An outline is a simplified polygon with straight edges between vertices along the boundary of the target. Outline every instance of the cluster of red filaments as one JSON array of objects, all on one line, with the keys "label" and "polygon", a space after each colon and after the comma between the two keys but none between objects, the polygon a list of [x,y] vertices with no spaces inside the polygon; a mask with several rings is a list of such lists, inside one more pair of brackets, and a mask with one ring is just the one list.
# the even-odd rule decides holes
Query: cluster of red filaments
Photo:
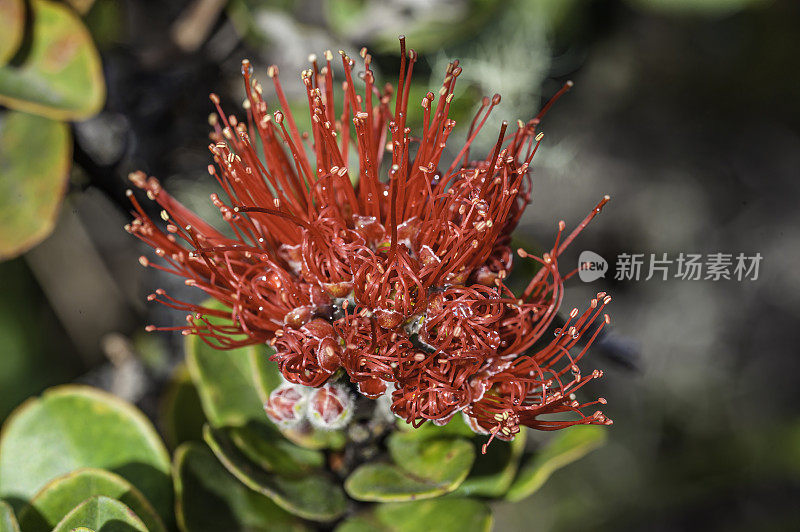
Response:
[{"label": "cluster of red filaments", "polygon": [[609,200],[606,196],[570,234],[560,222],[554,246],[540,257],[518,250],[518,256],[538,262],[537,273],[519,296],[504,284],[512,268],[510,237],[531,197],[529,166],[542,138],[536,127],[552,102],[572,85],[567,83],[536,118],[511,128],[504,122],[494,147],[482,157],[472,159],[471,146],[501,97],[485,98],[469,129],[466,141],[448,165],[441,160],[456,122],[447,117],[461,68],[456,60],[448,66],[441,88],[422,97],[422,130],[413,135],[407,123],[411,74],[418,56],[401,41],[401,67],[397,89],[376,86],[369,53],[361,51],[363,88],[358,91],[354,79],[355,61],[341,51],[343,97],[335,105],[332,54],[326,51],[324,64],[311,57],[312,67],[303,73],[312,130],[301,134],[292,115],[275,66],[268,70],[280,107],[271,112],[248,61],[243,61],[246,121],[224,114],[215,95],[210,96],[219,114],[212,116],[211,173],[225,193],[210,198],[230,227],[226,234],[206,223],[166,193],[155,178],[132,173],[131,180],[161,206],[166,231],[154,224],[132,195],[136,218],[127,229],[152,247],[162,260],[158,265],[142,257],[142,263],[180,276],[228,307],[228,311],[181,302],[159,290],[150,298],[187,313],[186,324],[176,328],[223,349],[268,342],[286,381],[317,388],[345,373],[361,394],[372,399],[390,393],[392,412],[416,427],[429,420],[441,425],[461,411],[474,431],[510,441],[523,425],[548,431],[576,424],[611,424],[600,412],[586,415],[584,409],[603,400],[581,404],[573,393],[601,372],[582,375],[577,364],[608,319],[602,310],[611,298],[599,293],[584,313],[573,309],[566,323],[544,348],[531,349],[550,328],[562,301],[565,277],[559,273],[558,260],[568,245]]}]

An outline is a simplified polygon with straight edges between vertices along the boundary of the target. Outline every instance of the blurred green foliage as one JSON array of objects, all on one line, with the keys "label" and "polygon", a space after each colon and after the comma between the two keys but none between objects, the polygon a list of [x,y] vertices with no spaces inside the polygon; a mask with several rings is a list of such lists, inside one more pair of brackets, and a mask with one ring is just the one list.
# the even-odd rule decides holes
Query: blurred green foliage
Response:
[{"label": "blurred green foliage", "polygon": [[67,124],[46,118],[21,112],[9,111],[0,116],[0,260],[18,255],[38,243],[52,232],[63,196],[66,190],[71,162],[71,139]]},{"label": "blurred green foliage", "polygon": [[78,16],[65,5],[47,0],[32,0],[30,5],[32,26],[26,29],[30,34],[30,42],[19,55],[0,68],[0,104],[13,108],[61,120],[81,120],[94,114],[102,107],[105,97],[105,87],[99,55],[87,30]]},{"label": "blurred green foliage", "polygon": [[41,290],[21,259],[0,262],[0,278],[3,282],[2,296],[0,300],[0,418],[4,419],[12,409],[26,398],[51,385],[68,380],[76,376],[78,369],[72,362],[68,341]]},{"label": "blurred green foliage", "polygon": [[[39,242],[51,233],[65,189],[72,157],[71,135],[67,124],[61,121],[85,119],[97,113],[105,102],[105,85],[99,55],[86,28],[78,15],[68,5],[48,0],[32,0],[28,3],[17,0],[3,0],[0,4],[0,104],[12,110],[0,114],[0,217],[3,226],[0,235],[0,260],[18,255]],[[89,8],[92,2],[76,0],[75,5],[82,12]]]}]

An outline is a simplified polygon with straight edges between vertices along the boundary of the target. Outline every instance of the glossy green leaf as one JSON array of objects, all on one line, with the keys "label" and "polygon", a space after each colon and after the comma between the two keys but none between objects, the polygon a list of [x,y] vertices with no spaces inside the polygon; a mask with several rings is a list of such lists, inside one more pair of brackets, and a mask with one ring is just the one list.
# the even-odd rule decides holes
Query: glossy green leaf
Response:
[{"label": "glossy green leaf", "polygon": [[131,405],[105,392],[84,386],[67,385],[50,389],[39,398],[29,399],[6,420],[0,438],[0,497],[28,500],[51,480],[80,468],[91,467],[110,470],[125,478],[145,495],[168,525],[171,518],[172,485],[169,478],[170,460],[165,448],[148,419]]},{"label": "glossy green leaf", "polygon": [[477,434],[469,428],[461,415],[456,415],[446,425],[440,426],[436,425],[431,422],[426,422],[420,428],[415,428],[411,425],[400,419],[396,419],[396,427],[399,431],[413,433],[420,437],[455,437],[459,436],[467,438],[474,438]]},{"label": "glossy green leaf", "polygon": [[270,361],[269,358],[273,351],[268,346],[263,349],[252,349],[249,353],[249,357],[251,373],[257,394],[262,405],[267,401],[271,392],[283,382],[277,363]]},{"label": "glossy green leaf", "polygon": [[20,532],[20,528],[13,510],[10,505],[0,499],[0,532]]},{"label": "glossy green leaf", "polygon": [[315,429],[313,426],[307,425],[300,429],[281,429],[281,433],[288,439],[297,445],[312,450],[330,449],[337,450],[343,449],[347,441],[347,437],[343,431],[327,431]]},{"label": "glossy green leaf", "polygon": [[346,520],[336,528],[336,532],[415,532],[423,530],[442,532],[488,532],[492,526],[491,510],[487,504],[473,499],[459,498],[441,498],[423,501],[379,504],[370,511]]},{"label": "glossy green leaf", "polygon": [[186,355],[189,372],[197,388],[205,414],[210,423],[216,427],[245,425],[251,421],[267,423],[266,415],[263,409],[263,402],[254,384],[251,362],[251,355],[254,351],[263,353],[263,348],[252,346],[229,350],[221,350],[215,349],[204,342],[196,335],[186,336]]},{"label": "glossy green leaf", "polygon": [[245,456],[222,431],[206,426],[205,440],[222,464],[241,482],[249,488],[270,498],[281,507],[295,515],[314,521],[331,521],[342,515],[346,508],[346,498],[340,487],[322,474],[314,474],[304,477],[296,478],[286,477],[264,471]]},{"label": "glossy green leaf", "polygon": [[160,404],[160,413],[159,417],[160,425],[166,441],[170,448],[175,449],[182,443],[188,441],[202,441],[202,429],[206,421],[197,390],[192,381],[186,366],[181,365],[176,370]]},{"label": "glossy green leaf", "polygon": [[71,138],[67,124],[28,114],[17,112],[8,112],[0,116],[0,260],[16,256],[37,244],[52,232],[68,181],[71,158]]},{"label": "glossy green leaf", "polygon": [[[521,431],[512,442],[496,441],[489,445],[485,455],[478,453],[469,475],[456,491],[457,495],[472,496],[480,496],[494,498],[502,496],[509,488],[517,473],[521,457],[524,451],[527,432]],[[481,439],[473,438],[473,443],[478,449],[486,441],[487,437]]]},{"label": "glossy green leaf", "polygon": [[346,479],[344,487],[349,496],[357,500],[376,502],[409,501],[419,499],[427,499],[440,496],[455,489],[450,483],[437,484],[414,476],[395,465],[383,463],[368,463],[360,466]]},{"label": "glossy green leaf", "polygon": [[22,528],[27,532],[46,532],[51,530],[74,508],[84,501],[94,496],[105,496],[122,502],[137,514],[150,532],[163,532],[165,528],[149,501],[133,486],[123,478],[111,472],[100,469],[87,468],[78,470],[58,478],[47,484],[19,514],[19,520]]},{"label": "glossy green leaf", "polygon": [[105,101],[105,85],[99,55],[86,28],[76,14],[63,4],[47,0],[31,0],[33,26],[31,30],[31,45],[19,63],[7,64],[0,68],[0,104],[19,110],[38,114],[60,120],[78,120],[87,118],[99,111]]},{"label": "glossy green leaf", "polygon": [[517,475],[505,496],[508,500],[516,502],[527,497],[535,492],[543,485],[553,472],[581,458],[604,443],[607,435],[607,428],[602,426],[584,425],[567,428],[560,432],[544,446],[535,453],[526,454],[523,458],[521,466]]},{"label": "glossy green leaf", "polygon": [[24,32],[25,20],[25,5],[23,0],[0,0],[0,66],[5,65],[18,49],[21,43]]},{"label": "glossy green leaf", "polygon": [[477,452],[488,439],[488,436],[478,435],[468,427],[461,415],[454,417],[444,426],[427,423],[418,429],[414,429],[409,425],[403,422],[399,423],[399,428],[405,432],[413,432],[420,438],[459,436],[467,438],[472,442],[476,450],[476,458],[468,476],[455,492],[456,495],[469,496],[500,497],[507,491],[516,474],[525,445],[526,437],[526,431],[521,433],[511,442],[496,441],[488,446],[486,455]]},{"label": "glossy green leaf", "polygon": [[325,462],[324,455],[318,451],[297,446],[284,438],[280,432],[265,425],[257,424],[251,424],[245,427],[236,427],[228,430],[228,435],[239,450],[249,459],[265,470],[286,476],[297,476],[308,472],[313,469],[322,467]]},{"label": "glossy green leaf", "polygon": [[437,483],[460,483],[468,473],[475,458],[475,450],[472,443],[462,438],[429,437],[426,435],[409,432],[407,433],[393,433],[388,440],[388,449],[395,464],[416,476]]},{"label": "glossy green leaf", "polygon": [[104,532],[131,532],[135,531],[148,532],[147,528],[135,513],[123,503],[114,499],[103,496],[96,496],[88,499],[75,508],[56,525],[52,532],[72,532],[77,528],[81,527]]},{"label": "glossy green leaf", "polygon": [[352,498],[367,501],[404,501],[436,497],[454,490],[465,480],[475,459],[475,450],[472,443],[461,438],[439,437],[432,437],[428,434],[419,434],[412,432],[397,432],[390,436],[388,441],[389,451],[395,464],[373,463],[365,464],[357,468],[345,482],[345,489]]},{"label": "glossy green leaf", "polygon": [[174,476],[176,499],[176,513],[179,526],[183,531],[198,532],[216,532],[226,530],[268,530],[272,531],[295,530],[306,530],[305,526],[297,519],[276,505],[271,499],[248,488],[229,473],[219,462],[204,443],[188,442],[178,447],[174,459]]}]

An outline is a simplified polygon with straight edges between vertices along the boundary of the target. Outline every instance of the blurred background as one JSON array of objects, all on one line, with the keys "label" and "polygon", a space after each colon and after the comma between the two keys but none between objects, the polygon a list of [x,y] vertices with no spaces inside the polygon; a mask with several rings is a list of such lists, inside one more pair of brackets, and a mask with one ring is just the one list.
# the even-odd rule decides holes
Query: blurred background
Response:
[{"label": "blurred background", "polygon": [[[607,276],[588,284],[572,279],[563,308],[582,307],[597,290],[613,293],[612,328],[585,362],[606,372],[586,393],[608,398],[606,412],[614,421],[608,445],[559,473],[530,500],[496,507],[496,530],[800,530],[800,326],[800,231],[800,3],[793,0],[87,0],[0,0],[0,135],[0,306],[0,421],[25,398],[57,383],[79,381],[109,389],[154,415],[160,392],[182,354],[181,335],[145,335],[143,325],[177,323],[183,316],[145,303],[146,294],[160,286],[180,292],[183,283],[137,265],[144,248],[123,230],[131,209],[125,197],[127,173],[138,168],[158,177],[182,201],[212,219],[216,214],[207,197],[215,189],[207,174],[209,92],[219,93],[228,112],[241,113],[240,59],[249,57],[264,80],[268,63],[280,65],[290,100],[302,111],[305,94],[297,81],[310,53],[369,47],[382,80],[396,83],[399,33],[420,53],[411,96],[438,86],[447,62],[458,57],[464,69],[452,118],[468,125],[481,96],[501,92],[503,101],[481,141],[491,147],[499,120],[528,119],[569,78],[576,84],[543,121],[544,142],[534,161],[534,198],[516,235],[520,246],[549,245],[561,218],[574,227],[605,193],[613,200],[561,260],[576,265],[581,250],[593,250],[611,263]],[[719,252],[763,256],[757,280],[614,280],[615,259],[620,253],[666,254]]]}]

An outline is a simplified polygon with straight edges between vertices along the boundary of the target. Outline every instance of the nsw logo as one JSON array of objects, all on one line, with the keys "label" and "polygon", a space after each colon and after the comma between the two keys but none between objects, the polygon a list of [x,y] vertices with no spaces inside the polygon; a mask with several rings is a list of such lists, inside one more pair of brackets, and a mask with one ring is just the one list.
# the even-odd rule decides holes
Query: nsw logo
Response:
[{"label": "nsw logo", "polygon": [[608,264],[606,260],[598,254],[587,250],[580,253],[578,264],[578,275],[582,282],[591,282],[605,276],[608,269]]}]

